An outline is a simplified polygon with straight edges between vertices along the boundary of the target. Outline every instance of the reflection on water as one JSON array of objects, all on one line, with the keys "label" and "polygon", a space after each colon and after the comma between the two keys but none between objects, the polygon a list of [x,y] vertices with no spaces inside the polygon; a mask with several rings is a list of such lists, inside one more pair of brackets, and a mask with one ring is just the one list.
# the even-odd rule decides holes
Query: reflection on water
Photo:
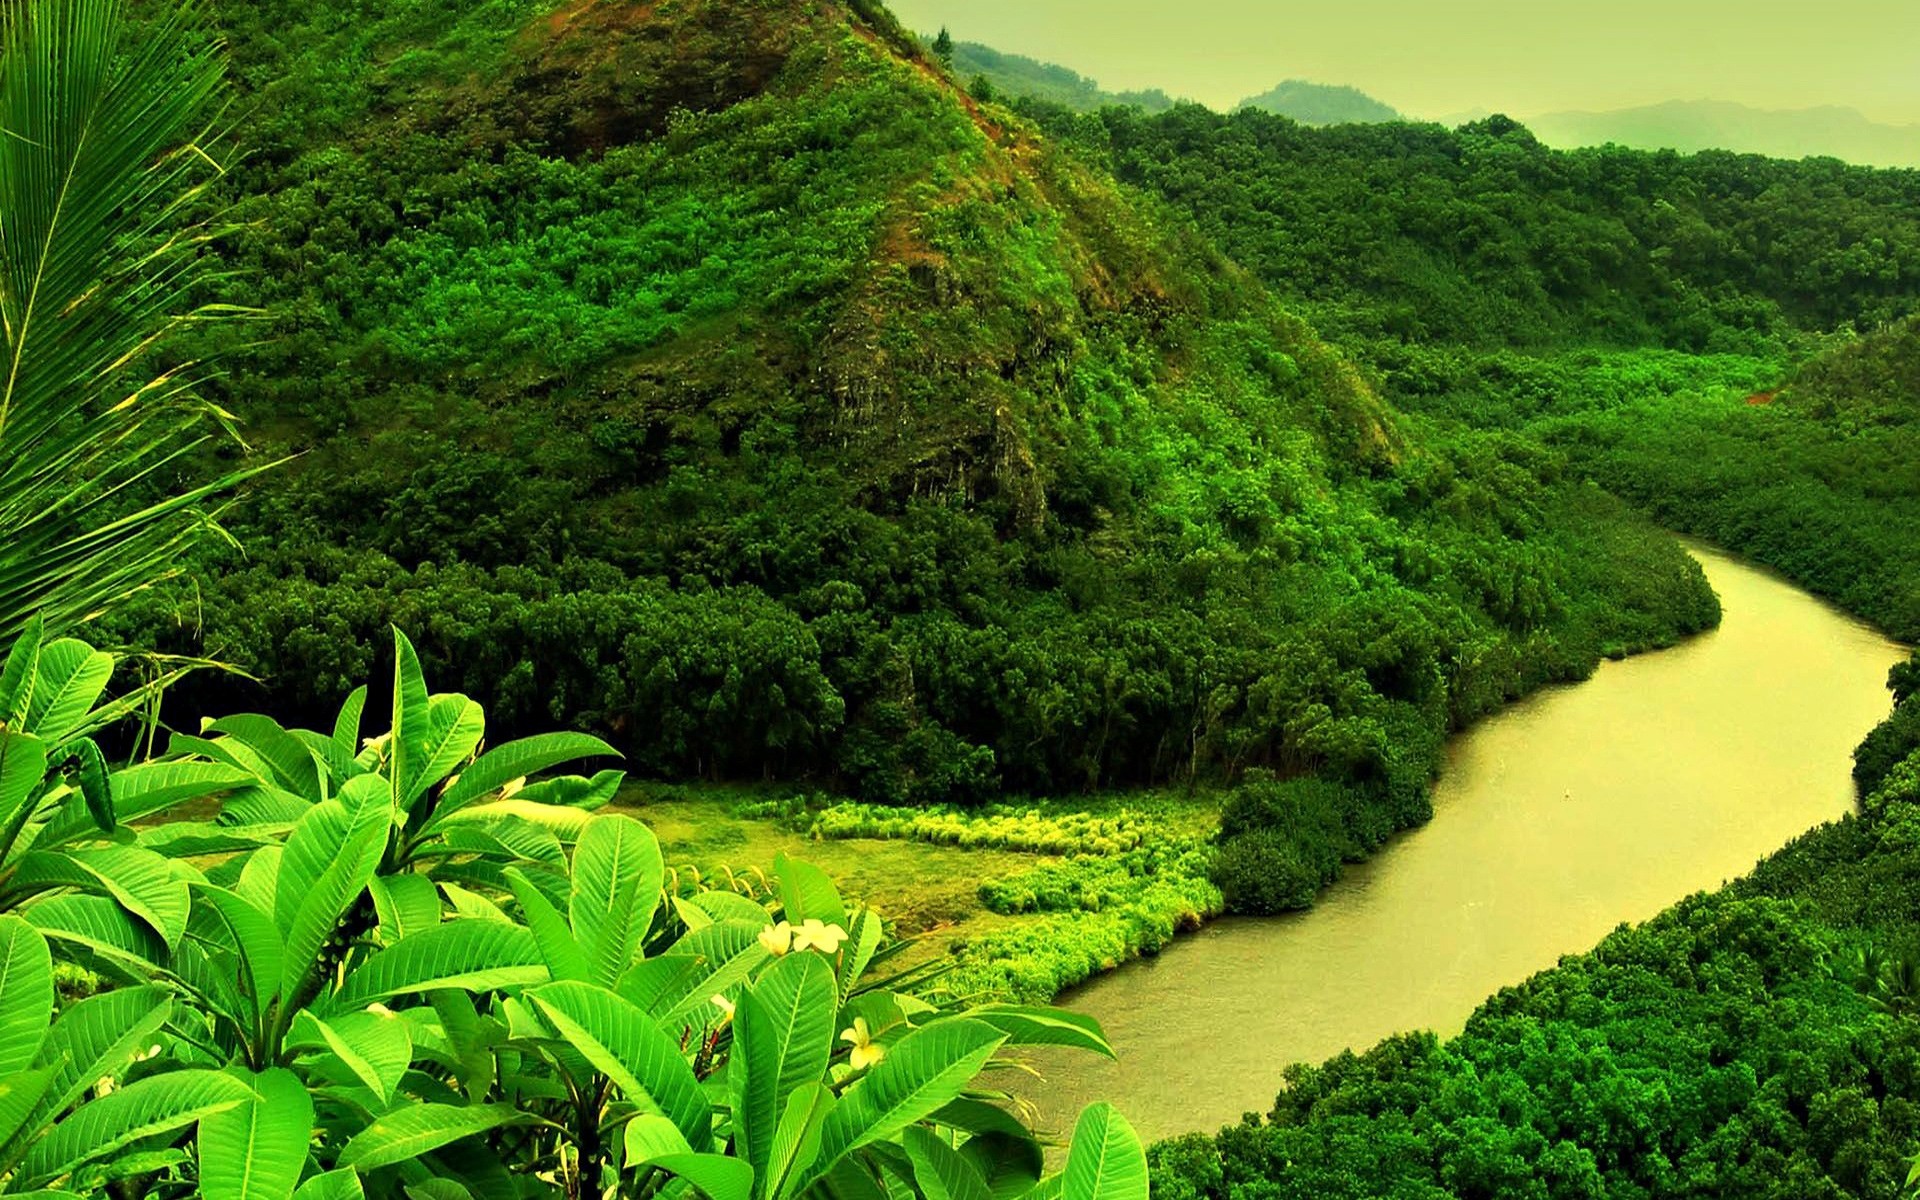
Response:
[{"label": "reflection on water", "polygon": [[1792,837],[1851,808],[1850,749],[1887,712],[1886,671],[1905,655],[1894,643],[1778,579],[1704,546],[1693,546],[1726,610],[1722,628],[1675,649],[1602,666],[1592,681],[1536,695],[1456,738],[1435,794],[1435,819],[1347,873],[1310,912],[1271,920],[1225,920],[1065,997],[1064,1004],[1100,1018],[1120,1055],[1119,1063],[1048,1053],[1036,1059],[1048,1081],[1024,1086],[1050,1128],[1068,1128],[1079,1105],[1111,1098],[1148,1138],[1219,1126],[1268,1107],[1287,1064],[1366,1046],[1395,1031],[1425,1028],[1453,1034],[1486,995],[1590,946],[1620,923],[1646,919],[1681,897],[1737,876]]}]

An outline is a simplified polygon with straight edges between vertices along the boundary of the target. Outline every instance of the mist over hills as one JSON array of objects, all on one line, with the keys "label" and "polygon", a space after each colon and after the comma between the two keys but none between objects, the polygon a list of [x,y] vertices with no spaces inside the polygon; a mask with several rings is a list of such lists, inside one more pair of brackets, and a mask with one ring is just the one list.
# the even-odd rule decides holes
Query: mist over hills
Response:
[{"label": "mist over hills", "polygon": [[1294,79],[1284,81],[1268,91],[1242,101],[1238,109],[1257,109],[1287,117],[1308,125],[1321,126],[1355,123],[1380,123],[1406,120],[1404,116],[1394,108],[1351,86],[1323,84]]},{"label": "mist over hills", "polygon": [[1672,149],[1684,152],[1721,149],[1792,159],[1817,156],[1834,157],[1861,165],[1896,167],[1920,167],[1920,126],[1877,124],[1852,107],[1832,106],[1787,110],[1768,110],[1730,102],[1710,100],[1675,101],[1610,111],[1564,111],[1524,119],[1542,141],[1559,148],[1614,143],[1640,149]]},{"label": "mist over hills", "polygon": [[1115,93],[1101,88],[1097,81],[1065,67],[1017,54],[1006,53],[981,43],[959,42],[954,45],[951,67],[960,80],[986,79],[993,88],[1008,95],[1059,104],[1076,111],[1094,111],[1110,105],[1133,106],[1152,113],[1167,111],[1181,101],[1159,89]]},{"label": "mist over hills", "polygon": [[[1675,100],[1611,110],[1565,110],[1517,117],[1543,142],[1558,149],[1614,144],[1640,149],[1670,149],[1685,153],[1717,149],[1788,159],[1831,157],[1862,166],[1920,167],[1920,125],[1896,125],[1872,121],[1857,109],[1836,105],[1797,109],[1766,109],[1726,100]],[[1117,92],[1103,89],[1097,80],[1066,67],[972,42],[956,43],[951,66],[962,80],[984,79],[998,93],[1052,103],[1085,113],[1116,104],[1158,114],[1187,101],[1161,90]],[[1258,109],[1314,126],[1430,120],[1452,127],[1484,119],[1497,110],[1482,105],[1432,118],[1400,111],[1353,86],[1290,79],[1237,105],[1235,110]]]}]

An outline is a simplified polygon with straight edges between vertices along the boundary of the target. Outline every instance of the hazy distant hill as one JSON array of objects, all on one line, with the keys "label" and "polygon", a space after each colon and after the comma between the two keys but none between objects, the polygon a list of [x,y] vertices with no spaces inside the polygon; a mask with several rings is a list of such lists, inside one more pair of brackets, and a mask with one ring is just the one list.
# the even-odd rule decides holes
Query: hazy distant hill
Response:
[{"label": "hazy distant hill", "polygon": [[1732,102],[1677,101],[1606,112],[1561,112],[1531,118],[1526,123],[1546,143],[1561,147],[1615,143],[1640,148],[1691,151],[1718,148],[1786,158],[1830,156],[1865,165],[1920,167],[1920,126],[1878,125],[1853,108],[1830,106],[1793,110],[1763,110]]},{"label": "hazy distant hill", "polygon": [[1266,92],[1242,101],[1238,108],[1255,108],[1287,117],[1307,125],[1322,126],[1339,124],[1392,122],[1404,119],[1398,111],[1353,87],[1322,84],[1299,80],[1287,80]]},{"label": "hazy distant hill", "polygon": [[[983,75],[998,92],[1055,103],[1079,111],[1094,111],[1110,105],[1132,106],[1154,113],[1170,110],[1177,101],[1162,90],[1111,92],[1102,89],[1096,81],[1061,66],[1020,55],[1005,53],[978,43],[956,42],[952,62],[953,71],[964,82]],[[932,37],[922,38],[929,45]]]}]

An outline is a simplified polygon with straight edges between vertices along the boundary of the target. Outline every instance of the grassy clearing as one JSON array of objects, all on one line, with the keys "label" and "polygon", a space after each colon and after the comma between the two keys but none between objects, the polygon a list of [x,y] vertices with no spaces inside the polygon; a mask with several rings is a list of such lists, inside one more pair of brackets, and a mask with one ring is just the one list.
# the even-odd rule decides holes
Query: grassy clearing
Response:
[{"label": "grassy clearing", "polygon": [[[946,982],[957,990],[1039,1000],[1140,954],[1157,951],[1172,935],[1220,911],[1219,893],[1205,877],[1220,805],[1217,796],[1154,792],[1101,795],[1066,801],[1017,801],[973,811],[944,811],[936,823],[915,822],[926,810],[885,810],[799,795],[787,788],[639,783],[625,788],[616,804],[649,824],[660,838],[670,866],[693,867],[705,876],[767,872],[780,852],[815,863],[831,875],[844,894],[864,900],[886,917],[895,936],[919,938],[908,961],[953,955],[956,969]],[[1024,843],[1061,846],[1060,829],[1085,830],[1084,841],[1052,854],[1017,848]],[[1099,831],[1119,826],[1148,834],[1119,846]],[[894,836],[845,836],[890,825]],[[969,845],[951,845],[957,828]]]}]

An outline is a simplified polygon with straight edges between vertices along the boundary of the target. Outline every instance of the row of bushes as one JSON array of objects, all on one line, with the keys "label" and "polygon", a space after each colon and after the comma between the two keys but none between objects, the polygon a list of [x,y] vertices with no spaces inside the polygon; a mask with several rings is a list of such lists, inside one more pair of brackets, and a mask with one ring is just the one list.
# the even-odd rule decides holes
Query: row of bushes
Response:
[{"label": "row of bushes", "polygon": [[1153,824],[1145,815],[1124,809],[1110,816],[1084,812],[1043,812],[1038,809],[996,805],[975,811],[964,811],[951,806],[911,809],[841,802],[814,814],[807,830],[814,837],[832,839],[869,838],[886,840],[903,839],[970,849],[1002,849],[1054,855],[1078,854],[1115,855],[1141,847],[1152,836]]}]

